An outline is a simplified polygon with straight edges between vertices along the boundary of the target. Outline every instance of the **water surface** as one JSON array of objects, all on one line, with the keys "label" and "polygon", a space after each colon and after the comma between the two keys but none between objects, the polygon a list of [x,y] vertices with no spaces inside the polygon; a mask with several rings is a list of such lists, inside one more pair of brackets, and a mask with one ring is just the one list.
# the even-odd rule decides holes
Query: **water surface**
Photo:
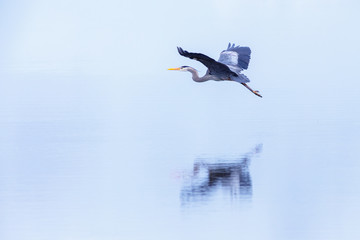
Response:
[{"label": "water surface", "polygon": [[[165,81],[145,87],[129,86],[125,92],[115,79],[78,76],[40,75],[29,74],[24,76],[5,76],[11,83],[2,89],[0,136],[0,235],[2,239],[195,239],[237,239],[241,236],[250,239],[356,239],[360,234],[356,224],[360,213],[359,169],[359,123],[356,113],[343,109],[347,114],[339,116],[325,106],[318,115],[312,107],[306,110],[289,98],[277,99],[270,95],[259,100],[238,86],[207,84],[200,86],[195,83],[180,81],[173,86],[169,82],[167,92],[157,90]],[[230,92],[222,100],[210,98],[217,89]],[[195,91],[194,95],[183,94],[188,89]],[[307,111],[314,114],[300,115],[299,111]],[[230,96],[234,91],[242,94]],[[341,105],[332,105],[339,110]]]}]

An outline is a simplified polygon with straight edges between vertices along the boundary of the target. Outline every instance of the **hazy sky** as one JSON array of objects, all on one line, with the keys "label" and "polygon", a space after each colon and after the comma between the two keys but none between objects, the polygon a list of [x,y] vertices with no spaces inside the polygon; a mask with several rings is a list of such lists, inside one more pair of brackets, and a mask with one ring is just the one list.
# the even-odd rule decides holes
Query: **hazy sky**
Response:
[{"label": "hazy sky", "polygon": [[[191,91],[194,87],[189,74],[164,71],[169,67],[191,65],[205,73],[206,69],[199,63],[179,56],[175,46],[180,46],[187,50],[202,52],[216,59],[229,42],[252,47],[252,57],[249,68],[245,73],[251,80],[250,86],[261,91],[267,104],[278,106],[286,99],[292,103],[291,109],[297,105],[313,106],[315,114],[326,106],[340,110],[346,110],[348,114],[354,114],[351,104],[358,100],[359,74],[358,69],[360,36],[357,30],[359,3],[351,0],[315,1],[308,0],[284,1],[277,0],[249,1],[183,1],[179,2],[159,1],[79,1],[1,1],[0,6],[0,51],[1,73],[13,75],[27,72],[40,75],[44,73],[67,74],[77,74],[84,77],[101,75],[117,81],[126,95],[133,89],[140,94],[150,88],[169,90],[169,87],[185,87],[183,91]],[[230,84],[205,83],[203,88],[218,89]],[[248,100],[253,102],[255,98],[241,89],[244,103]],[[226,90],[218,93],[218,99],[229,95]],[[299,109],[299,114],[306,115],[308,110]],[[202,94],[214,94],[203,90]]]},{"label": "hazy sky", "polygon": [[[313,1],[309,0],[284,1],[278,0],[238,1],[223,0],[215,1],[183,1],[179,2],[159,1],[59,1],[15,1],[0,2],[0,63],[0,72],[3,76],[1,84],[8,84],[4,76],[13,76],[20,73],[45,74],[73,74],[86,78],[90,76],[105,76],[120,85],[123,92],[118,95],[133,95],[144,96],[151,89],[161,90],[170,97],[175,93],[188,92],[190,98],[200,93],[203,99],[210,100],[210,106],[217,103],[213,95],[215,91],[218,99],[239,100],[246,105],[255,101],[260,105],[248,109],[259,108],[258,116],[264,116],[264,110],[275,106],[292,109],[298,107],[293,117],[306,115],[317,117],[326,115],[337,116],[340,110],[342,116],[358,117],[359,113],[352,105],[359,100],[358,93],[360,75],[358,69],[360,35],[358,31],[359,14],[359,2],[354,0]],[[168,67],[191,65],[205,73],[206,69],[200,63],[179,56],[175,46],[180,46],[187,50],[201,52],[217,59],[220,51],[226,47],[228,42],[249,46],[252,50],[252,57],[249,68],[245,73],[251,80],[250,86],[260,91],[264,97],[261,103],[243,89],[228,84],[206,83],[201,86],[201,91],[197,92],[199,85],[194,85],[189,74],[166,71]],[[240,98],[228,99],[236,91],[242,94]],[[105,86],[106,91],[111,91],[114,86]]]},{"label": "hazy sky", "polygon": [[39,0],[21,1],[1,1],[0,31],[2,36],[1,43],[1,61],[7,63],[40,64],[73,69],[82,68],[87,71],[95,71],[93,66],[97,66],[100,71],[104,68],[128,69],[139,74],[157,74],[166,66],[190,61],[178,56],[175,47],[179,45],[189,50],[203,52],[217,59],[219,53],[230,41],[240,45],[250,46],[253,51],[252,69],[257,72],[280,71],[285,74],[296,69],[304,72],[308,69],[312,72],[334,72],[343,71],[356,66],[359,35],[356,30],[357,25],[359,5],[358,1],[344,0],[318,1],[306,0],[285,1],[277,0],[239,1],[222,0],[218,1],[183,1],[179,2],[159,1],[116,1],[106,0],[101,2],[95,1],[43,1]]}]

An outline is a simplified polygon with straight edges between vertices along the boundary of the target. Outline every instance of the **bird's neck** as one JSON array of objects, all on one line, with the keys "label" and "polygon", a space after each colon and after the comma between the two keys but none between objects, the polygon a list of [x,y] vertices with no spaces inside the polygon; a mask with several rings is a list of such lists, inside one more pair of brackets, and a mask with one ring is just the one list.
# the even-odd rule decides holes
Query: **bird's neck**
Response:
[{"label": "bird's neck", "polygon": [[199,81],[200,79],[199,75],[198,74],[197,70],[193,69],[189,69],[188,71],[192,74],[192,79],[195,81]]},{"label": "bird's neck", "polygon": [[202,82],[210,80],[210,78],[208,78],[208,75],[202,76],[204,77],[199,77],[197,70],[192,68],[189,68],[188,70],[192,75],[192,79],[197,82]]}]

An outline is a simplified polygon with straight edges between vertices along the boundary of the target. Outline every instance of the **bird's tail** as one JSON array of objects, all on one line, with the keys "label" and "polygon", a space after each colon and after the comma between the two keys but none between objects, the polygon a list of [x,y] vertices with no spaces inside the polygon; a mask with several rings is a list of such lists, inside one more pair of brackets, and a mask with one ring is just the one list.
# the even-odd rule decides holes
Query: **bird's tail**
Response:
[{"label": "bird's tail", "polygon": [[240,83],[245,83],[250,82],[250,81],[247,76],[243,75],[245,74],[239,74],[239,72],[235,78],[235,76],[231,77],[232,80]]}]

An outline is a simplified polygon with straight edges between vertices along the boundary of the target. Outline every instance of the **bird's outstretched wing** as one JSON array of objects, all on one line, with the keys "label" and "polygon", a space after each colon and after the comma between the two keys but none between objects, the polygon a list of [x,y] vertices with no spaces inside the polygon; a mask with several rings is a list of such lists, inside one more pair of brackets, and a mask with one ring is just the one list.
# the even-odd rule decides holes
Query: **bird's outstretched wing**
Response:
[{"label": "bird's outstretched wing", "polygon": [[237,74],[233,72],[229,69],[229,67],[222,63],[218,62],[211,58],[203,54],[199,53],[193,53],[186,51],[179,47],[177,48],[179,53],[179,54],[185,57],[196,60],[200,62],[206,66],[209,70],[209,74],[214,75],[218,75],[216,76],[222,77],[237,76]]},{"label": "bird's outstretched wing", "polygon": [[245,47],[235,46],[235,44],[230,44],[229,42],[228,48],[225,50],[221,52],[220,57],[218,61],[230,67],[230,69],[238,73],[244,69],[247,69],[249,64],[251,51],[249,47]]}]

